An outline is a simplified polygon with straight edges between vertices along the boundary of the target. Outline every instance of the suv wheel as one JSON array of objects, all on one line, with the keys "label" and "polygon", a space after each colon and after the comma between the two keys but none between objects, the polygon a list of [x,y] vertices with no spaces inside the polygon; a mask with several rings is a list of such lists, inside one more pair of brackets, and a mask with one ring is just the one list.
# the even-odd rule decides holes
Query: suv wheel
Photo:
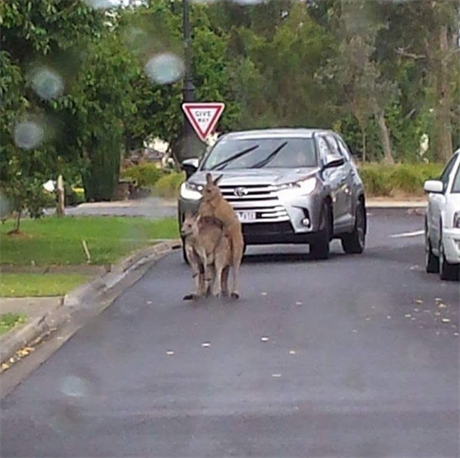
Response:
[{"label": "suv wheel", "polygon": [[330,251],[331,229],[332,224],[331,215],[331,209],[329,204],[324,203],[322,208],[321,215],[321,229],[317,236],[316,240],[310,244],[310,252],[313,258],[317,260],[325,260],[329,258]]},{"label": "suv wheel", "polygon": [[353,231],[349,234],[343,236],[341,241],[343,250],[348,254],[361,254],[364,250],[365,246],[366,228],[366,212],[364,204],[360,202],[356,210],[355,221],[355,225]]},{"label": "suv wheel", "polygon": [[428,232],[427,225],[425,225],[425,267],[427,273],[439,273],[439,259],[433,254],[431,242]]},{"label": "suv wheel", "polygon": [[442,238],[441,238],[439,250],[439,272],[441,280],[448,281],[458,281],[460,272],[459,265],[457,264],[452,264],[448,263],[445,257],[444,246],[443,248]]}]

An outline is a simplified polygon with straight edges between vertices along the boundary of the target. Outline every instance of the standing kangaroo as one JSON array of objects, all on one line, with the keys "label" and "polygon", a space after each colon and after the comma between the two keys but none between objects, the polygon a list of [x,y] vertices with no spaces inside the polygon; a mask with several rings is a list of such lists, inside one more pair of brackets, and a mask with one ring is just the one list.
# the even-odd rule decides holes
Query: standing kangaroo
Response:
[{"label": "standing kangaroo", "polygon": [[232,289],[231,296],[238,299],[240,295],[238,289],[239,270],[243,255],[244,249],[244,242],[241,224],[235,212],[232,207],[224,198],[217,184],[221,176],[214,180],[209,172],[206,176],[206,184],[203,189],[202,193],[203,197],[198,212],[201,217],[212,217],[222,221],[224,232],[228,236],[230,243],[232,274]]},{"label": "standing kangaroo", "polygon": [[181,233],[184,238],[185,249],[187,258],[192,268],[196,282],[196,293],[184,296],[184,300],[195,299],[202,297],[208,294],[210,285],[213,296],[228,295],[228,274],[231,260],[230,243],[228,238],[224,233],[222,223],[217,219],[210,217],[195,216],[187,212],[181,227]]}]

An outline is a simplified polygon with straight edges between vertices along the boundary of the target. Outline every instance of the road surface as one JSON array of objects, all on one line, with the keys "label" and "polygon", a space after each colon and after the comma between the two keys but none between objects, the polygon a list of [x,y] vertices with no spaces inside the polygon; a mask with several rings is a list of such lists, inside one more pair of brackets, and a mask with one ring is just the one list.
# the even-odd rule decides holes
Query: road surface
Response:
[{"label": "road surface", "polygon": [[368,250],[361,256],[344,256],[336,243],[331,260],[319,263],[306,258],[303,247],[251,248],[242,269],[241,301],[216,300],[191,304],[180,300],[193,286],[189,271],[176,253],[162,260],[100,316],[71,339],[2,402],[1,457],[304,457],[405,457],[459,457],[459,346],[458,327],[459,283],[444,283],[423,271],[422,216],[409,216],[401,211],[371,211]]}]

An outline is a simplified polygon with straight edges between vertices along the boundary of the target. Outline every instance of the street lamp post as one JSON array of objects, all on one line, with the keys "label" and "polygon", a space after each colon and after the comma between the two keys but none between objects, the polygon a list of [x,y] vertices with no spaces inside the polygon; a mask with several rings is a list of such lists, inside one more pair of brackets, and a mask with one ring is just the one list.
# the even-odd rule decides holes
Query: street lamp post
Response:
[{"label": "street lamp post", "polygon": [[[183,84],[183,102],[195,102],[195,88],[193,83],[192,66],[191,37],[190,8],[190,0],[182,0],[183,20],[183,30],[185,70]],[[184,113],[183,137],[182,146],[182,157],[187,158],[196,156],[196,150],[199,143],[193,128]]]}]

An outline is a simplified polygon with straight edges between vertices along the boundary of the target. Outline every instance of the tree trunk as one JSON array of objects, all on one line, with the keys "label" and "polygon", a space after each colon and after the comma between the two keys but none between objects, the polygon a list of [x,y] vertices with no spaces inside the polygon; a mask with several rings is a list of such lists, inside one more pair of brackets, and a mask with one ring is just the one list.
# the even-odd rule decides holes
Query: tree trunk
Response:
[{"label": "tree trunk", "polygon": [[384,161],[389,164],[393,164],[395,163],[392,150],[390,135],[389,130],[387,126],[383,110],[376,106],[374,106],[374,115],[379,127],[381,140],[382,145],[384,153]]},{"label": "tree trunk", "polygon": [[436,120],[436,125],[438,136],[438,158],[445,162],[453,155],[452,128],[450,113],[452,104],[451,93],[448,81],[448,61],[447,56],[449,52],[448,35],[447,25],[440,25],[439,34],[440,63],[437,66],[437,97]]}]

